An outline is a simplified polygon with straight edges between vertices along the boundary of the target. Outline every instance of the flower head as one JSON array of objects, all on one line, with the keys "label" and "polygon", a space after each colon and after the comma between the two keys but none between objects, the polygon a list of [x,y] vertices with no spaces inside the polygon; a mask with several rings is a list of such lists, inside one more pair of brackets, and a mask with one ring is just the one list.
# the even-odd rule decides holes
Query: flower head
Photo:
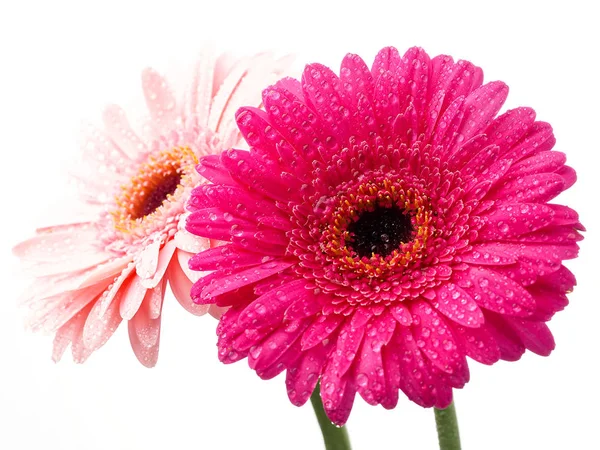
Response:
[{"label": "flower head", "polygon": [[260,105],[257,89],[267,79],[281,74],[290,62],[264,54],[233,62],[224,56],[217,58],[206,52],[194,69],[189,88],[178,98],[165,79],[151,68],[142,73],[142,84],[149,115],[140,132],[135,131],[121,108],[110,105],[104,112],[104,129],[88,129],[83,146],[83,168],[75,175],[82,187],[82,203],[90,207],[93,217],[88,221],[39,229],[34,238],[18,244],[13,251],[23,260],[26,270],[37,278],[22,298],[30,311],[28,322],[31,329],[55,332],[53,359],[58,361],[70,343],[75,361],[83,362],[111,336],[123,319],[127,321],[131,345],[140,362],[149,367],[156,364],[159,346],[161,314],[167,281],[180,304],[191,313],[201,315],[208,311],[219,317],[221,308],[194,304],[189,297],[190,286],[202,275],[188,270],[188,260],[192,254],[210,246],[210,240],[190,235],[184,228],[185,204],[193,187],[204,180],[195,170],[199,158],[240,143],[240,136],[233,119],[228,119],[238,107],[249,102]]},{"label": "flower head", "polygon": [[356,55],[345,56],[339,76],[320,64],[307,65],[301,81],[285,78],[263,92],[264,111],[249,107],[238,110],[237,123],[251,150],[231,150],[201,159],[197,171],[213,183],[197,187],[192,194],[187,230],[202,237],[228,241],[227,245],[203,251],[190,260],[191,269],[215,271],[194,284],[191,297],[198,303],[232,307],[219,319],[219,358],[228,364],[248,356],[249,365],[263,378],[271,378],[285,370],[288,396],[296,406],[305,403],[320,378],[323,404],[332,422],[345,424],[357,391],[366,402],[392,408],[397,404],[399,389],[421,406],[447,407],[454,388],[460,388],[470,379],[466,356],[485,364],[519,359],[526,349],[547,356],[555,345],[546,322],[567,304],[566,294],[574,287],[575,279],[561,262],[577,255],[581,226],[576,213],[568,207],[547,203],[575,182],[575,172],[565,164],[565,155],[552,150],[555,140],[549,124],[536,121],[532,108],[517,108],[497,116],[509,90],[503,82],[483,83],[483,70],[466,61],[455,62],[448,56],[429,57],[422,49],[412,48],[402,57],[393,47],[380,50],[371,69]]}]

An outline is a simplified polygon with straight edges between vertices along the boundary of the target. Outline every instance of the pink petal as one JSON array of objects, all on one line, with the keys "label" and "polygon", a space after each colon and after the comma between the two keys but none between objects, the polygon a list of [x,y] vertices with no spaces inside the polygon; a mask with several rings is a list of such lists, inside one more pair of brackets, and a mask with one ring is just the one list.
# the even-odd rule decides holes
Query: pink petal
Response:
[{"label": "pink petal", "polygon": [[69,291],[41,300],[36,301],[30,305],[31,311],[27,319],[27,324],[29,328],[35,331],[43,330],[49,332],[54,331],[61,327],[81,310],[90,303],[95,302],[99,296],[106,288],[107,284],[100,284],[74,291]]},{"label": "pink petal", "polygon": [[93,306],[93,303],[89,303],[60,328],[56,333],[53,344],[52,360],[57,363],[61,358],[69,344],[73,343],[81,336],[85,322],[89,313]]},{"label": "pink petal", "polygon": [[148,300],[146,300],[131,321],[129,321],[129,332],[131,337],[132,333],[135,336],[137,343],[144,347],[149,348],[158,347],[160,336],[160,324],[161,322],[160,315],[154,319],[150,315],[150,305]]},{"label": "pink petal", "polygon": [[131,127],[123,110],[118,105],[110,105],[105,108],[103,115],[103,119],[106,130],[110,137],[129,158],[136,160],[140,155],[149,151],[145,144],[136,134]]},{"label": "pink petal", "polygon": [[205,129],[208,124],[208,120],[213,94],[213,89],[218,89],[219,85],[216,83],[223,80],[215,80],[215,73],[218,69],[217,64],[217,59],[212,51],[203,51],[199,56],[197,61],[194,67],[191,84],[189,91],[189,96],[186,100],[185,105],[186,116],[196,116],[200,125]]},{"label": "pink petal", "polygon": [[148,303],[149,315],[150,319],[156,319],[160,316],[162,309],[163,302],[165,294],[165,290],[167,279],[163,277],[163,281],[153,288],[148,290],[146,295],[144,301]]},{"label": "pink petal", "polygon": [[210,240],[196,236],[190,233],[185,229],[185,225],[188,215],[186,214],[182,216],[178,225],[178,230],[175,234],[173,239],[178,249],[191,253],[198,253],[209,248],[210,246]]},{"label": "pink petal", "polygon": [[169,88],[165,79],[152,69],[148,68],[142,72],[142,85],[148,109],[156,130],[160,134],[166,134],[171,130],[177,117],[176,104],[175,97]]},{"label": "pink petal", "polygon": [[119,291],[114,299],[103,313],[100,313],[102,306],[102,300],[96,302],[90,312],[85,323],[82,336],[85,347],[91,351],[95,351],[105,344],[115,331],[122,320],[119,311],[120,296],[122,295],[122,291]]},{"label": "pink petal", "polygon": [[125,290],[122,300],[120,303],[120,313],[122,318],[126,320],[131,320],[138,310],[147,292],[147,288],[142,285],[142,280],[135,274],[131,276],[131,280],[128,285],[124,288]]},{"label": "pink petal", "polygon": [[[159,251],[156,268],[152,276],[152,277],[141,278],[141,284],[145,287],[149,289],[153,288],[160,283],[164,275],[176,249],[176,243],[172,240],[165,244],[165,246]],[[144,274],[146,269],[145,262],[142,262],[142,265],[137,267],[136,270],[140,269]],[[149,255],[145,255],[141,258],[149,257]]]},{"label": "pink petal", "polygon": [[131,264],[125,268],[114,281],[110,287],[100,299],[98,303],[98,313],[100,316],[104,315],[106,311],[113,302],[113,301],[117,295],[120,297],[122,296],[126,289],[123,289],[123,285],[127,286],[131,279],[130,277],[133,272],[134,268],[133,264]]},{"label": "pink petal", "polygon": [[135,256],[134,260],[136,268],[136,272],[139,277],[143,279],[147,279],[153,277],[157,270],[161,243],[159,239],[155,239],[154,241],[144,246],[141,252]]},{"label": "pink petal", "polygon": [[[158,359],[159,345],[158,340],[155,345],[149,347],[143,344],[140,340],[137,333],[138,333],[132,321],[128,321],[128,332],[131,346],[139,362],[146,367],[151,368],[155,366]],[[160,321],[160,318],[155,320]]]},{"label": "pink petal", "polygon": [[206,314],[210,306],[211,305],[199,305],[193,302],[190,296],[190,293],[193,283],[187,276],[177,260],[173,259],[167,271],[167,275],[171,289],[176,299],[185,310],[195,315],[200,316]]}]

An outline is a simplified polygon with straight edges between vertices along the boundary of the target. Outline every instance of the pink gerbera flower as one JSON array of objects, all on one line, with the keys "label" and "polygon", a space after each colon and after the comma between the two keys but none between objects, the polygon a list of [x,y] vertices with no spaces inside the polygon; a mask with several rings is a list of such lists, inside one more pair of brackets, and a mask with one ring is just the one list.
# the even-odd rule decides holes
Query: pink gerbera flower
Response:
[{"label": "pink gerbera flower", "polygon": [[256,93],[265,80],[280,74],[288,64],[264,54],[234,62],[224,56],[217,58],[205,53],[195,68],[190,86],[182,99],[177,99],[164,78],[149,68],[142,73],[142,84],[149,115],[141,134],[133,130],[121,108],[110,105],[104,112],[104,130],[90,129],[83,147],[85,170],[76,175],[83,186],[83,202],[92,208],[95,217],[89,221],[39,229],[36,236],[16,246],[13,252],[23,260],[26,271],[37,278],[22,299],[31,311],[28,322],[31,329],[55,332],[53,359],[58,361],[70,343],[75,362],[83,362],[108,340],[123,319],[127,321],[131,345],[140,362],[149,367],[156,365],[159,346],[161,314],[167,281],[181,306],[197,316],[209,312],[218,317],[219,308],[196,305],[189,298],[189,289],[200,274],[188,270],[188,260],[192,254],[210,246],[210,241],[190,235],[184,228],[184,206],[192,188],[203,180],[194,169],[199,157],[220,151],[238,143],[241,138],[232,117],[236,109],[248,102],[260,105],[260,98]]},{"label": "pink gerbera flower", "polygon": [[555,346],[546,322],[565,305],[576,280],[561,262],[577,255],[582,227],[574,210],[548,202],[575,182],[575,172],[565,164],[565,154],[551,150],[555,142],[550,124],[536,121],[532,108],[516,108],[496,117],[509,91],[504,82],[483,83],[483,70],[466,61],[454,62],[448,55],[431,58],[421,48],[410,49],[402,58],[395,48],[385,48],[377,55],[371,71],[356,54],[344,58],[339,77],[319,63],[307,66],[301,81],[286,78],[262,92],[265,111],[249,107],[238,110],[237,121],[251,151],[235,150],[202,158],[197,170],[214,184],[200,186],[192,193],[187,229],[197,235],[230,243],[201,252],[190,260],[191,269],[215,272],[195,283],[191,296],[197,303],[231,307],[219,321],[219,358],[227,364],[248,357],[250,367],[266,380],[285,370],[288,396],[295,406],[305,403],[320,378],[323,404],[330,419],[341,426],[348,417],[357,391],[367,403],[395,407],[400,389],[418,405],[445,408],[451,401],[453,388],[460,388],[470,379],[466,356],[485,364],[519,359],[526,349],[547,356]]}]

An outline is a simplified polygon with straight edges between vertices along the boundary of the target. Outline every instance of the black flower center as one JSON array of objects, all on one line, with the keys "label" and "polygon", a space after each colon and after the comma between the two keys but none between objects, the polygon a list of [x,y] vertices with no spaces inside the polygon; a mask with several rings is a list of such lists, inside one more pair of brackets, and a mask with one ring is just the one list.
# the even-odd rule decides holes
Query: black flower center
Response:
[{"label": "black flower center", "polygon": [[398,207],[394,206],[390,208],[378,207],[373,211],[365,211],[361,213],[357,220],[349,225],[347,229],[350,235],[349,245],[361,258],[364,257],[370,258],[373,254],[385,257],[390,254],[403,243],[409,242],[412,238],[414,230],[410,215]]},{"label": "black flower center", "polygon": [[158,208],[160,207],[167,198],[175,192],[181,181],[181,173],[174,171],[175,172],[168,173],[161,179],[156,182],[155,186],[148,192],[145,198],[143,198],[133,219],[141,218],[151,214]]}]

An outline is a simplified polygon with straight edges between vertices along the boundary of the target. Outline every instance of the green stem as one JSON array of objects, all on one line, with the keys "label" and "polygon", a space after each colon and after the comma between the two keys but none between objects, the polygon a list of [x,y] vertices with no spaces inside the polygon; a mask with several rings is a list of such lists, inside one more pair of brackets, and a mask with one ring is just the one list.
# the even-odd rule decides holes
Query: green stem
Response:
[{"label": "green stem", "polygon": [[439,443],[440,450],[461,450],[460,440],[457,417],[454,402],[452,402],[446,409],[440,409],[434,408],[435,417]]},{"label": "green stem", "polygon": [[311,402],[321,430],[326,450],[351,450],[350,443],[346,427],[337,427],[328,418],[324,410],[320,394],[320,386],[318,383],[310,398]]}]

